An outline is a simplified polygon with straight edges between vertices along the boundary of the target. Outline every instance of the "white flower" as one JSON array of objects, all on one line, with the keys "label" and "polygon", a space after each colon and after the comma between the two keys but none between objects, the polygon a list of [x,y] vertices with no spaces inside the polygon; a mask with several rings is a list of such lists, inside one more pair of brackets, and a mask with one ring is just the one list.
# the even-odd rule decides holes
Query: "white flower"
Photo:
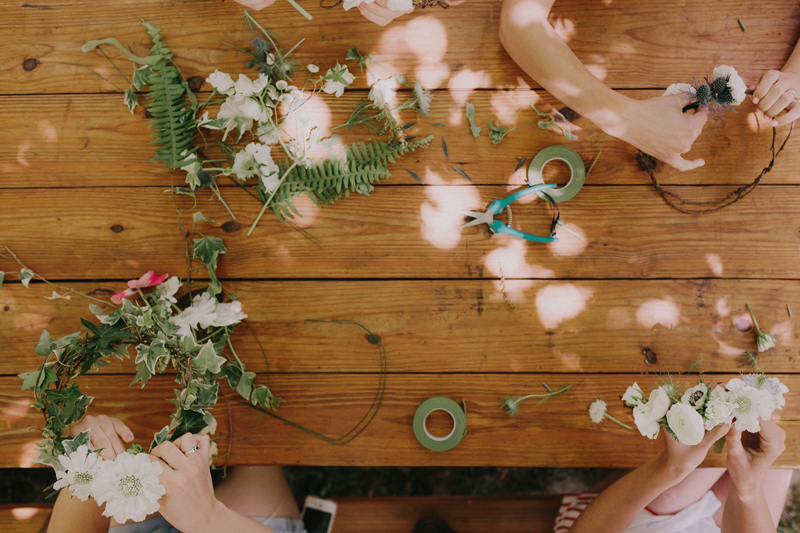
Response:
[{"label": "white flower", "polygon": [[788,392],[788,388],[776,378],[755,374],[743,375],[742,380],[745,385],[755,387],[761,390],[768,392],[772,398],[774,409],[781,409],[785,404],[784,394]]},{"label": "white flower", "polygon": [[276,88],[282,91],[286,89],[288,86],[288,82],[287,82],[284,80],[278,80],[280,81],[276,82]]},{"label": "white flower", "polygon": [[706,430],[710,430],[722,424],[728,424],[732,422],[734,406],[728,400],[728,395],[723,387],[718,386],[711,390],[708,396],[708,400],[705,410],[705,419],[704,426]]},{"label": "white flower", "polygon": [[103,515],[108,516],[121,523],[131,520],[139,522],[145,519],[147,515],[159,510],[158,500],[166,493],[165,488],[159,483],[159,475],[163,468],[156,462],[151,462],[148,454],[142,453],[132,455],[124,451],[112,461],[103,461],[101,469],[95,480],[93,496],[99,504],[106,503]]},{"label": "white flower", "polygon": [[328,94],[335,94],[336,97],[340,97],[343,94],[345,87],[349,86],[354,80],[355,76],[350,73],[347,66],[341,66],[337,61],[335,68],[329,69],[323,79],[325,79],[326,83],[323,87],[323,91]]},{"label": "white flower", "polygon": [[677,95],[691,93],[693,92],[693,86],[687,83],[674,83],[669,86],[665,91],[662,96]]},{"label": "white flower", "polygon": [[397,82],[394,77],[387,78],[378,80],[373,83],[369,93],[368,98],[374,102],[376,106],[383,108],[393,100],[396,96],[396,91],[394,90],[397,85]]},{"label": "white flower", "polygon": [[666,416],[668,425],[677,438],[680,443],[687,445],[695,445],[701,442],[705,433],[703,417],[692,406],[684,403],[675,403],[668,411]]},{"label": "white flower", "polygon": [[312,73],[317,73],[319,72],[319,68],[317,65],[313,64],[308,64],[307,69]]},{"label": "white flower", "polygon": [[642,435],[652,439],[656,438],[660,429],[659,421],[665,416],[670,406],[670,399],[663,386],[651,391],[648,401],[635,408],[633,412],[636,425]]},{"label": "white flower", "polygon": [[161,293],[158,300],[159,302],[164,301],[174,304],[178,302],[174,296],[177,292],[181,285],[179,278],[176,276],[172,276],[157,287],[161,289]]},{"label": "white flower", "polygon": [[235,90],[237,96],[252,96],[261,93],[269,83],[269,79],[264,74],[260,74],[258,79],[254,82],[244,74],[240,74],[238,79],[234,86]]},{"label": "white flower", "polygon": [[628,388],[622,398],[623,402],[629,406],[634,407],[641,405],[644,401],[644,394],[642,390],[635,381],[634,384]]},{"label": "white flower", "polygon": [[229,74],[218,71],[220,70],[216,70],[205,80],[219,93],[224,94],[229,96],[234,94],[234,83],[232,78]]},{"label": "white flower", "polygon": [[255,175],[262,177],[266,177],[277,174],[278,168],[272,159],[270,146],[257,143],[249,143],[244,149],[239,151],[235,156],[232,171],[236,175],[238,179],[246,180]]},{"label": "white flower", "polygon": [[770,419],[773,409],[773,399],[769,392],[747,385],[740,379],[736,378],[730,380],[726,386],[730,403],[733,404],[733,414],[736,419],[735,425],[737,430],[757,433],[760,429],[759,417],[765,420]]},{"label": "white flower", "polygon": [[399,12],[407,12],[413,9],[413,5],[412,0],[388,0],[387,4],[387,8],[392,11]]},{"label": "white flower", "polygon": [[734,100],[730,105],[740,105],[745,99],[747,86],[743,79],[739,76],[737,71],[732,67],[725,65],[720,65],[713,70],[713,77],[714,79],[722,77],[727,79],[727,85]]},{"label": "white flower", "polygon": [[246,131],[252,128],[254,120],[261,120],[265,115],[261,105],[258,101],[237,94],[233,96],[229,96],[221,106],[216,118],[223,119],[228,119],[225,123],[225,134],[236,128],[239,132],[239,138]]},{"label": "white flower", "polygon": [[343,5],[345,11],[346,11],[354,7],[360,7],[363,3],[364,5],[373,3],[376,0],[344,0]]},{"label": "white flower", "polygon": [[190,336],[192,329],[205,329],[211,326],[221,327],[236,324],[248,316],[241,311],[241,302],[237,301],[229,303],[220,303],[207,292],[203,292],[193,298],[192,305],[177,315],[168,320],[179,328],[178,336]]},{"label": "white flower", "polygon": [[430,105],[433,97],[431,93],[423,88],[419,82],[420,81],[415,81],[414,93],[419,102],[419,108],[420,112],[423,116],[428,114],[430,110]]},{"label": "white flower", "polygon": [[682,396],[681,403],[691,406],[696,410],[700,410],[704,407],[707,397],[708,390],[706,385],[701,382],[696,386],[686,390]]},{"label": "white flower", "polygon": [[759,352],[764,352],[770,349],[775,347],[775,338],[768,334],[762,332],[757,335],[757,347]]},{"label": "white flower", "polygon": [[88,446],[84,444],[68,455],[59,455],[58,460],[65,469],[56,472],[57,480],[53,486],[57,491],[68,486],[73,494],[83,502],[92,496],[92,485],[100,469],[102,461],[97,452],[90,452]]},{"label": "white flower", "polygon": [[212,321],[209,325],[211,326],[220,327],[232,325],[236,324],[247,318],[246,314],[241,311],[241,302],[237,300],[229,303],[218,303],[216,310],[215,315]]},{"label": "white flower", "polygon": [[598,398],[590,405],[589,410],[589,415],[593,423],[598,424],[603,420],[606,414],[607,404],[602,400]]}]

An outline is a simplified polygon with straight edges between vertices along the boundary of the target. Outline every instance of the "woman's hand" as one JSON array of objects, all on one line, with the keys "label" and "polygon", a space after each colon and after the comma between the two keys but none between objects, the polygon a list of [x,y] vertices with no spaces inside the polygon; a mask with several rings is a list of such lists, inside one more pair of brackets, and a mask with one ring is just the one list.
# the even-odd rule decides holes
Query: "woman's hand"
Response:
[{"label": "woman's hand", "polygon": [[667,465],[675,471],[680,472],[683,476],[687,475],[696,469],[702,462],[715,442],[727,434],[730,430],[731,426],[727,423],[714,428],[710,431],[706,432],[703,439],[699,444],[691,446],[679,443],[676,439],[664,431],[664,437],[665,445],[663,454]]},{"label": "woman's hand", "polygon": [[760,491],[763,478],[774,462],[785,449],[786,432],[771,420],[765,421],[760,421],[761,429],[758,434],[744,433],[732,427],[726,436],[728,452],[727,457],[727,469],[733,483],[740,494],[755,493],[756,490]]},{"label": "woman's hand", "polygon": [[413,6],[411,9],[404,11],[393,11],[388,8],[388,0],[376,0],[375,2],[364,5],[364,7],[359,6],[359,10],[363,16],[372,22],[380,26],[385,26],[396,18],[413,11]]},{"label": "woman's hand", "polygon": [[[780,126],[788,124],[800,118],[800,103],[796,100],[800,94],[800,74],[790,71],[768,70],[761,78],[753,93],[753,103],[758,105],[758,109],[764,113],[768,118],[773,119],[771,126]],[[784,111],[783,115],[777,116]]]},{"label": "woman's hand", "polygon": [[[215,497],[209,466],[210,438],[206,435],[185,434],[172,442],[163,442],[151,451],[154,461],[159,461],[163,469],[160,480],[167,492],[161,500],[159,512],[168,522],[181,531],[204,531],[220,513],[222,505]],[[199,448],[192,452],[195,446]]]},{"label": "woman's hand", "polygon": [[126,443],[131,443],[134,438],[132,431],[118,418],[101,415],[95,416],[87,414],[81,422],[70,427],[68,433],[73,438],[85,430],[90,429],[91,445],[92,449],[104,449],[99,453],[104,460],[112,460],[119,454],[124,452],[127,448]]},{"label": "woman's hand", "polygon": [[603,128],[605,132],[630,144],[648,154],[681,171],[692,170],[705,164],[703,159],[688,161],[681,155],[690,151],[694,142],[701,133],[709,115],[704,108],[692,114],[682,113],[683,108],[689,101],[681,95],[670,95],[641,100],[628,99],[618,119],[609,118],[605,123],[610,124]]}]

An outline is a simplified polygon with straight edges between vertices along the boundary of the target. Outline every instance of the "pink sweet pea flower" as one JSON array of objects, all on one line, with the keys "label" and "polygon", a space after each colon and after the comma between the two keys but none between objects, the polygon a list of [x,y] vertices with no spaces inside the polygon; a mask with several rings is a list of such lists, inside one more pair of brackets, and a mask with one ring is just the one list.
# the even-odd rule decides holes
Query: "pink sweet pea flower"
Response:
[{"label": "pink sweet pea flower", "polygon": [[164,282],[167,278],[169,274],[159,275],[154,270],[150,270],[138,279],[131,280],[127,282],[129,288],[125,290],[115,294],[110,298],[113,303],[120,304],[124,298],[125,299],[136,294],[138,289],[158,285]]}]

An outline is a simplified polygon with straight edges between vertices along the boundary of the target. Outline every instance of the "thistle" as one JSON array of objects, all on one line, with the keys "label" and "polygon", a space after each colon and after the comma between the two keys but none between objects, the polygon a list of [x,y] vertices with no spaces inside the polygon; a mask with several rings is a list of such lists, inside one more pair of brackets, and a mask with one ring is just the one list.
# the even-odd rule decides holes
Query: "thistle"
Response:
[{"label": "thistle", "polygon": [[756,343],[757,341],[757,347],[759,352],[764,352],[774,347],[776,339],[770,335],[765,333],[761,330],[752,310],[749,304],[745,303],[753,321],[757,334]]}]

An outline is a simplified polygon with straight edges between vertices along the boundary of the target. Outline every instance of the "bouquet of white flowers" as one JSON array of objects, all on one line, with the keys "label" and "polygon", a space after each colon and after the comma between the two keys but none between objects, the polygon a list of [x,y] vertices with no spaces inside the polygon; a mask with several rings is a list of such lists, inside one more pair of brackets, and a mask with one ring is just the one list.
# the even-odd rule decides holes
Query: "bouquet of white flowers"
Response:
[{"label": "bouquet of white flowers", "polygon": [[784,395],[789,389],[776,378],[760,374],[749,374],[738,378],[731,379],[727,384],[712,386],[701,381],[695,386],[684,390],[671,384],[663,385],[651,391],[648,400],[637,382],[628,388],[622,398],[623,402],[633,409],[634,421],[641,434],[651,439],[657,438],[661,425],[682,444],[695,445],[701,441],[706,431],[725,423],[734,423],[738,430],[756,433],[760,430],[759,418],[769,420],[774,410],[782,408],[785,403]]}]

